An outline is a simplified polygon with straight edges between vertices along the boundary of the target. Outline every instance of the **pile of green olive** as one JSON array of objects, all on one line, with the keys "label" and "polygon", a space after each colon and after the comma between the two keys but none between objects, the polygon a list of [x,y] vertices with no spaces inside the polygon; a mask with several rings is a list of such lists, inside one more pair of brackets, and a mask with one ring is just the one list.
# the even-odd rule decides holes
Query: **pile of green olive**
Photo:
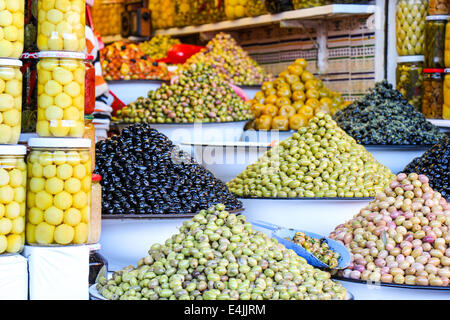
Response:
[{"label": "pile of green olive", "polygon": [[327,242],[324,238],[320,239],[316,239],[309,236],[302,232],[297,232],[292,239],[287,239],[299,245],[307,251],[314,255],[318,259],[325,264],[331,269],[336,268],[340,257],[340,254],[331,250]]},{"label": "pile of green olive", "polygon": [[277,146],[268,151],[255,163],[250,165],[241,173],[227,184],[231,192],[242,197],[284,198],[323,197],[373,197],[385,187],[394,176],[388,168],[382,165],[361,145],[339,128],[329,115],[319,112],[309,122],[307,126],[301,128],[289,138],[283,141]]},{"label": "pile of green olive", "polygon": [[139,97],[135,102],[130,104],[117,112],[116,118],[121,122],[130,123],[183,123],[206,122],[220,122],[250,120],[253,116],[249,107],[234,91],[230,86],[228,82],[218,75],[215,72],[211,67],[204,64],[199,63],[186,66],[176,81],[172,84],[167,84],[163,83],[159,89],[155,91],[149,91],[147,98]]},{"label": "pile of green olive", "polygon": [[338,272],[342,276],[348,278],[379,282],[413,285],[436,286],[449,286],[450,272],[450,206],[440,193],[432,190],[429,184],[429,179],[424,175],[400,173],[371,203],[352,219],[340,225],[331,233],[330,238],[340,241],[348,248],[352,255],[351,264],[344,270]]},{"label": "pile of green olive", "polygon": [[218,204],[206,210],[202,210],[191,220],[183,222],[178,234],[174,235],[163,244],[152,245],[148,256],[139,260],[137,268],[130,266],[114,273],[110,280],[100,276],[96,285],[99,292],[106,298],[112,300],[286,300],[327,300],[332,299],[341,300],[346,299],[346,290],[341,284],[331,280],[329,273],[312,267],[301,257],[261,232],[254,231],[251,224],[246,222],[243,215],[236,216],[227,212],[223,204]]}]

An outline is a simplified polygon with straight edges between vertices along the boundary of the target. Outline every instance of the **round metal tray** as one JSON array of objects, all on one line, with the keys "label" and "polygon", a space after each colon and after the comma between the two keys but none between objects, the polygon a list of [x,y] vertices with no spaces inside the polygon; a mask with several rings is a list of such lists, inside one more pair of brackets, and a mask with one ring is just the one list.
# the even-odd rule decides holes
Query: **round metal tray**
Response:
[{"label": "round metal tray", "polygon": [[338,276],[332,276],[332,279],[340,281],[352,282],[354,283],[363,284],[378,285],[386,287],[401,288],[409,289],[434,290],[450,290],[450,286],[433,286],[411,285],[403,284],[389,283],[377,282],[377,283],[365,281],[366,280],[351,279]]},{"label": "round metal tray", "polygon": [[263,200],[329,200],[336,201],[336,200],[340,201],[344,201],[367,200],[372,200],[375,198],[373,197],[313,197],[307,198],[309,197],[297,198],[293,198],[285,197],[287,198],[282,198],[266,197],[268,198],[262,197],[236,197],[239,199]]},{"label": "round metal tray", "polygon": [[[186,214],[132,214],[104,214],[102,215],[102,219],[137,219],[135,220],[145,219],[149,220],[156,219],[171,219],[190,218],[194,217],[197,213],[190,213]],[[226,210],[230,213],[237,214],[239,214],[245,210],[245,208],[240,208],[242,209],[230,210]]]}]

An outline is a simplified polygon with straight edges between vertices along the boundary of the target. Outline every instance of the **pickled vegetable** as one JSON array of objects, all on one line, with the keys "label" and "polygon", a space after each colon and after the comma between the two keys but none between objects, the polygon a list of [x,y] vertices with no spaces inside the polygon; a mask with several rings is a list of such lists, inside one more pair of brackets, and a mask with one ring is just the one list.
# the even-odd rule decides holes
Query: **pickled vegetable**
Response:
[{"label": "pickled vegetable", "polygon": [[330,1],[326,0],[292,0],[292,2],[294,9],[300,9],[313,7],[325,5],[330,3]]},{"label": "pickled vegetable", "polygon": [[89,230],[90,212],[91,174],[91,161],[88,150],[84,151],[65,151],[61,150],[49,151],[32,150],[28,157],[28,180],[27,203],[27,233],[26,240],[28,244],[38,244],[42,245],[55,244],[63,245],[74,244],[82,244],[87,242]]},{"label": "pickled vegetable", "polygon": [[400,63],[400,61],[397,65],[396,74],[396,88],[408,101],[408,103],[415,107],[417,111],[421,111],[422,109],[423,76],[423,62],[409,62]]},{"label": "pickled vegetable", "polygon": [[448,229],[448,222],[450,218],[450,206],[440,193],[432,189],[426,176],[415,173],[406,174],[401,172],[383,191],[377,194],[376,199],[358,213],[354,218],[340,225],[331,233],[330,238],[342,242],[352,254],[352,261],[346,269],[338,272],[339,275],[348,278],[377,282],[431,286],[449,286],[450,268],[449,252],[450,244],[450,235]]},{"label": "pickled vegetable", "polygon": [[[426,120],[423,114],[410,105],[398,91],[393,89],[391,84],[384,80],[381,82],[377,83],[373,89],[363,98],[335,114],[334,119],[341,128],[358,142],[364,145],[431,145],[436,143],[445,136],[438,128]],[[425,79],[424,81],[424,96],[425,94]]]},{"label": "pickled vegetable", "polygon": [[443,119],[445,119],[450,120],[450,74],[448,73],[447,72],[444,79],[444,83],[443,96],[444,94],[443,103],[444,103],[443,106],[442,113]]},{"label": "pickled vegetable", "polygon": [[399,56],[418,55],[424,55],[425,24],[425,18],[427,14],[428,5],[428,1],[416,0],[398,0],[396,10],[396,32],[397,52]]},{"label": "pickled vegetable", "polygon": [[37,51],[38,49],[36,43],[37,38],[38,16],[38,0],[25,0],[25,16],[24,39],[24,52]]},{"label": "pickled vegetable", "polygon": [[174,17],[175,19],[175,5],[174,0],[159,0],[157,1],[153,0],[149,2],[149,8],[151,11],[151,18],[152,28],[157,29],[165,29],[173,27],[175,24]]},{"label": "pickled vegetable", "polygon": [[179,233],[175,234],[163,244],[153,244],[149,251],[149,255],[139,260],[136,268],[131,266],[114,273],[112,279],[108,280],[104,277],[99,277],[96,288],[105,298],[111,300],[264,300],[345,300],[347,294],[345,289],[341,284],[330,279],[330,273],[312,267],[305,260],[261,232],[254,231],[243,215],[237,216],[226,211],[224,204],[219,204],[206,210],[202,210],[192,219],[184,222],[179,229]]},{"label": "pickled vegetable", "polygon": [[15,60],[11,63],[7,62],[3,65],[0,61],[0,118],[1,122],[0,127],[0,144],[16,144],[19,140],[21,129],[22,94],[22,74],[20,70],[20,61]]},{"label": "pickled vegetable", "polygon": [[17,253],[22,251],[25,239],[25,213],[26,177],[27,173],[26,169],[26,165],[23,157],[11,156],[2,156],[0,158],[0,254],[5,253]]},{"label": "pickled vegetable", "polygon": [[424,66],[424,67],[429,68],[445,68],[445,62],[444,58],[445,50],[445,36],[446,16],[429,16],[425,19],[427,19],[425,29]]},{"label": "pickled vegetable", "polygon": [[85,68],[83,60],[67,58],[42,58],[37,65],[38,79],[38,111],[36,129],[37,134],[42,137],[83,137],[84,130]]},{"label": "pickled vegetable", "polygon": [[389,169],[378,163],[372,155],[366,151],[364,147],[358,144],[332,121],[331,116],[320,112],[311,119],[306,127],[301,128],[289,138],[267,152],[254,163],[227,184],[231,192],[241,197],[285,198],[322,197],[366,197],[373,196],[387,185],[393,176]]},{"label": "pickled vegetable", "polygon": [[256,119],[252,124],[254,129],[259,130],[296,130],[307,125],[308,121],[317,113],[321,111],[327,113],[333,114],[338,110],[344,107],[345,104],[340,94],[332,92],[324,86],[321,80],[315,78],[312,73],[306,70],[307,64],[306,60],[302,59],[298,59],[277,77],[275,81],[267,81],[262,84],[261,89],[250,102],[250,108]]},{"label": "pickled vegetable", "polygon": [[156,60],[159,59],[165,58],[171,47],[175,44],[179,44],[181,42],[177,39],[174,39],[167,35],[157,35],[153,37],[148,41],[139,43],[139,48],[152,59]]},{"label": "pickled vegetable", "polygon": [[423,93],[422,112],[426,118],[435,119],[442,119],[443,106],[444,100],[444,88],[443,73],[436,73],[425,73],[424,77],[423,88]]},{"label": "pickled vegetable", "polygon": [[[242,203],[231,194],[222,182],[184,153],[179,152],[168,138],[146,124],[136,124],[124,129],[120,136],[98,142],[96,148],[96,173],[102,175],[103,197],[103,214],[185,214],[194,213],[201,209],[206,209],[213,204],[222,203],[230,210],[242,209]],[[136,142],[130,144],[132,140]]]},{"label": "pickled vegetable", "polygon": [[38,53],[24,53],[21,58],[23,65],[21,68],[23,74],[22,99],[22,109],[21,132],[24,133],[36,133],[37,113],[37,92],[38,84],[37,77],[37,73]]},{"label": "pickled vegetable", "polygon": [[245,17],[249,17],[262,15],[268,13],[265,7],[264,1],[260,0],[225,0],[225,11],[227,19],[235,19]]},{"label": "pickled vegetable", "polygon": [[37,46],[39,50],[44,51],[48,50],[57,51],[62,51],[83,52],[85,48],[85,0],[38,0],[38,27]]},{"label": "pickled vegetable", "polygon": [[450,68],[450,23],[447,23],[446,25],[445,38],[445,46],[444,57],[445,66],[446,68]]}]

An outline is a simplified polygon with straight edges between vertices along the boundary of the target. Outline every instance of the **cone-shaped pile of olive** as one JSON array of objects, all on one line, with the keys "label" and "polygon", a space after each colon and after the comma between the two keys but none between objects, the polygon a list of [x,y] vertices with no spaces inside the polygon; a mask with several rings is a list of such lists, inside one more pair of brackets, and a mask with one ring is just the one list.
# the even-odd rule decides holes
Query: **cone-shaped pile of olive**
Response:
[{"label": "cone-shaped pile of olive", "polygon": [[382,193],[377,194],[376,199],[363,209],[354,218],[339,226],[331,233],[330,237],[341,242],[348,248],[352,255],[352,261],[348,268],[338,273],[343,277],[370,281],[414,285],[448,286],[450,277],[450,206],[439,192],[433,191],[426,176],[413,173],[407,175],[401,172]]},{"label": "cone-shaped pile of olive", "polygon": [[128,123],[144,122],[153,123],[181,123],[238,121],[251,119],[252,115],[246,103],[236,94],[227,81],[220,76],[215,74],[212,68],[203,64],[193,64],[185,68],[175,83],[169,85],[164,83],[155,91],[149,91],[148,98],[140,97],[135,102],[130,104],[117,112],[117,118],[121,121]]},{"label": "cone-shaped pile of olive", "polygon": [[335,114],[333,118],[341,128],[355,139],[359,143],[366,145],[380,144],[383,145],[430,145],[436,143],[445,136],[438,128],[426,120],[423,114],[419,112],[404,98],[400,92],[396,90],[385,80],[376,84],[372,91],[360,100],[352,104]]},{"label": "cone-shaped pile of olive", "polygon": [[430,179],[429,184],[434,190],[439,191],[444,198],[450,199],[450,137],[445,137],[445,138],[425,152],[421,157],[417,157],[409,164],[408,164],[404,170],[405,173],[409,173],[413,172],[426,175]]},{"label": "cone-shaped pile of olive", "polygon": [[261,89],[250,102],[251,106],[251,110],[256,119],[248,126],[257,130],[296,130],[307,125],[308,121],[317,113],[321,111],[325,113],[332,114],[345,106],[341,94],[332,92],[324,86],[321,80],[315,78],[313,74],[306,70],[307,64],[306,60],[302,59],[298,59],[284,71],[273,81],[267,81],[262,84]]},{"label": "cone-shaped pile of olive", "polygon": [[198,164],[189,156],[181,151],[164,135],[153,129],[147,124],[135,124],[123,130],[121,135],[100,141],[96,144],[96,173],[102,175],[102,205],[104,214],[183,214],[194,213],[218,203],[224,203],[229,210],[235,210],[241,208],[242,204],[227,188],[223,182],[215,178],[213,174]]},{"label": "cone-shaped pile of olive", "polygon": [[245,50],[237,44],[235,40],[228,34],[220,32],[206,45],[206,49],[194,55],[187,60],[184,66],[188,66],[192,64],[204,63],[214,68],[215,72],[221,75],[232,82],[237,85],[259,85],[273,77],[267,74],[263,68],[259,66],[257,62],[253,60]]},{"label": "cone-shaped pile of olive", "polygon": [[231,192],[239,196],[252,197],[276,197],[280,198],[311,197],[373,197],[387,185],[394,176],[388,168],[378,163],[372,155],[362,146],[340,129],[330,116],[320,112],[310,120],[307,126],[301,128],[289,138],[267,152],[255,163],[249,166],[241,173],[227,184]]},{"label": "cone-shaped pile of olive", "polygon": [[174,235],[163,244],[152,245],[148,256],[139,261],[137,268],[130,266],[114,274],[110,281],[100,276],[96,287],[105,298],[116,300],[137,299],[152,300],[252,300],[277,299],[290,300],[346,299],[346,289],[339,283],[332,281],[329,273],[313,267],[300,257],[263,233],[252,230],[252,224],[246,223],[244,215],[237,216],[226,212],[222,203],[200,212],[191,220],[184,222],[179,229],[179,233]]}]

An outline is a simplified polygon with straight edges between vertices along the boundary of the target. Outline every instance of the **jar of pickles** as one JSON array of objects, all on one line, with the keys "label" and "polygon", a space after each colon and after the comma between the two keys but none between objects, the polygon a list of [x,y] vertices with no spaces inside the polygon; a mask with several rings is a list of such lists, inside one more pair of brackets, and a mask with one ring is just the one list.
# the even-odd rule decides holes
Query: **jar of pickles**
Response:
[{"label": "jar of pickles", "polygon": [[425,38],[424,59],[424,66],[427,68],[444,68],[445,66],[444,56],[445,48],[445,36],[446,24],[448,16],[438,15],[432,16],[426,16]]},{"label": "jar of pickles", "polygon": [[428,11],[428,15],[447,15],[449,12],[448,1],[446,0],[429,0]]},{"label": "jar of pickles", "polygon": [[55,51],[65,51],[82,52],[85,48],[85,0],[38,0],[38,22],[37,45],[38,49],[42,51],[50,50]]},{"label": "jar of pickles", "polygon": [[448,19],[446,24],[445,37],[445,42],[444,47],[445,45],[444,57],[445,68],[450,68],[450,21],[449,21],[450,19]]},{"label": "jar of pickles", "polygon": [[21,129],[22,92],[22,74],[20,70],[22,64],[21,60],[4,58],[0,60],[0,144],[17,144],[19,140]]},{"label": "jar of pickles", "polygon": [[300,9],[313,7],[325,5],[330,3],[330,1],[324,0],[292,0],[292,4],[295,10],[296,9]]},{"label": "jar of pickles", "polygon": [[37,111],[37,74],[38,52],[26,52],[22,54],[21,59],[23,64],[21,68],[21,71],[23,75],[22,96],[22,109],[21,132],[24,133],[36,133]]},{"label": "jar of pickles", "polygon": [[85,54],[73,52],[63,52],[45,51],[39,53],[39,62],[37,66],[38,82],[38,116],[36,128],[37,134],[42,137],[82,137],[84,133],[85,81],[85,67],[84,62]]},{"label": "jar of pickles", "polygon": [[14,58],[19,59],[23,51],[24,45],[24,0],[5,0],[0,2],[0,58]]},{"label": "jar of pickles", "polygon": [[443,95],[444,69],[426,68],[428,69],[424,69],[423,92],[422,108],[422,112],[426,118],[433,119],[442,119],[443,99]]},{"label": "jar of pickles", "polygon": [[24,52],[37,51],[37,44],[36,46],[37,34],[37,30],[38,22],[37,24],[38,10],[38,0],[25,0],[25,15],[24,38]]},{"label": "jar of pickles", "polygon": [[412,105],[420,112],[422,105],[423,67],[424,55],[418,55],[416,56],[399,56],[397,61],[396,76],[396,88],[408,101]]},{"label": "jar of pickles", "polygon": [[250,17],[262,15],[268,13],[264,3],[262,0],[225,0],[225,14],[228,19],[235,19],[245,17]]},{"label": "jar of pickles", "polygon": [[423,55],[424,50],[425,20],[426,15],[427,15],[428,1],[416,0],[398,0],[396,8],[396,42],[397,52],[399,56],[410,55]]},{"label": "jar of pickles", "polygon": [[450,120],[450,69],[445,69],[445,73],[443,89],[443,96],[444,94],[443,101],[442,118],[448,120]]},{"label": "jar of pickles", "polygon": [[21,145],[0,145],[0,254],[7,253],[17,253],[22,251],[25,240],[25,223],[26,191],[26,180],[27,171],[24,159],[26,152],[26,147]]},{"label": "jar of pickles", "polygon": [[27,161],[28,173],[26,242],[30,244],[47,245],[54,244],[58,245],[81,244],[87,243],[89,234],[90,214],[91,183],[92,179],[91,161],[89,151],[91,143],[90,139],[62,138],[31,138],[28,142],[30,149]]}]

